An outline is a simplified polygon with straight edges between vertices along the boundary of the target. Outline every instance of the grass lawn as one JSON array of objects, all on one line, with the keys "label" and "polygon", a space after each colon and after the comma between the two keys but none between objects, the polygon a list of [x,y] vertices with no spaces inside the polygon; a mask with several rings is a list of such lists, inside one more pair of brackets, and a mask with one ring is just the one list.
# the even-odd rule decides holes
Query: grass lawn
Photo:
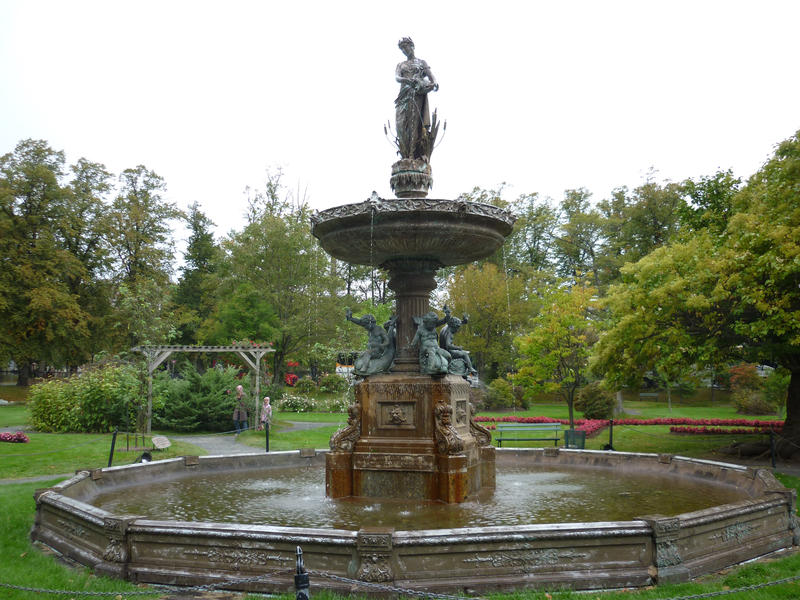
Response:
[{"label": "grass lawn", "polygon": [[[328,449],[330,436],[347,422],[343,415],[339,415],[341,423],[332,421],[329,425],[317,428],[289,431],[293,426],[289,421],[282,418],[288,416],[291,421],[299,421],[290,414],[283,413],[280,418],[274,420],[270,432],[270,451],[294,450],[302,448]],[[265,448],[265,437],[263,431],[249,430],[239,435],[238,442],[261,449]],[[316,422],[312,420],[308,422]]]},{"label": "grass lawn", "polygon": [[14,431],[27,425],[28,424],[29,416],[26,405],[14,403],[16,404],[0,405],[0,430],[5,431],[9,430]]},{"label": "grass lawn", "polygon": [[[0,443],[0,479],[21,478],[72,473],[76,470],[107,467],[112,435],[108,434],[53,434],[29,433],[30,443]],[[206,453],[202,449],[187,443],[173,441],[171,447],[165,450],[152,452],[154,459],[169,458],[185,455],[201,455]],[[124,436],[118,436],[113,465],[129,464],[137,460],[142,451],[125,452]]]}]

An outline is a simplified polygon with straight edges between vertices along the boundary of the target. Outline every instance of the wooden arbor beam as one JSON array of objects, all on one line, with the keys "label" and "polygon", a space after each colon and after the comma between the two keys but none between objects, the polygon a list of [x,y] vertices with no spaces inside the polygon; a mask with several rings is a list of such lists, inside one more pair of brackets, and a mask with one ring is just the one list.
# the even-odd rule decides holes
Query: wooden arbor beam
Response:
[{"label": "wooden arbor beam", "polygon": [[148,399],[147,410],[146,433],[151,433],[152,410],[152,375],[156,368],[160,365],[174,352],[205,353],[235,353],[242,357],[251,368],[255,370],[256,376],[255,405],[254,413],[256,419],[260,418],[258,414],[260,407],[260,363],[263,356],[268,353],[274,352],[273,348],[249,345],[217,346],[173,345],[155,345],[151,346],[138,346],[131,348],[131,352],[140,352],[146,357],[148,365]]}]

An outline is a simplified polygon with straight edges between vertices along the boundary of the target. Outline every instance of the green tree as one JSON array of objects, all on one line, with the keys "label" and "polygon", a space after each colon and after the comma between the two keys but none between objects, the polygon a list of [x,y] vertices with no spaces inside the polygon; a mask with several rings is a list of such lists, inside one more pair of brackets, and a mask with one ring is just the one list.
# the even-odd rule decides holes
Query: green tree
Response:
[{"label": "green tree", "polygon": [[174,204],[166,201],[162,195],[166,188],[164,179],[140,164],[135,169],[126,169],[120,176],[121,188],[111,207],[107,237],[115,259],[115,268],[123,281],[131,283],[144,279],[166,282],[169,277],[174,256],[171,221],[184,217]]},{"label": "green tree", "polygon": [[787,451],[800,441],[800,259],[800,208],[797,200],[800,189],[800,136],[800,132],[778,146],[775,154],[733,199],[733,210],[722,237],[715,234],[713,224],[699,231],[690,239],[673,243],[658,249],[637,263],[623,267],[623,281],[609,293],[608,302],[613,324],[598,346],[597,367],[619,383],[655,364],[664,353],[685,365],[720,364],[722,355],[731,359],[771,362],[787,369],[791,374],[787,399],[787,415],[783,435],[791,441],[783,447]]},{"label": "green tree", "polygon": [[[341,287],[341,280],[331,273],[329,260],[310,232],[309,224],[310,210],[305,202],[297,201],[283,189],[279,172],[268,175],[264,190],[251,194],[247,225],[243,230],[232,234],[222,245],[226,256],[221,269],[219,318],[217,327],[207,331],[207,337],[221,343],[243,338],[259,341],[272,341],[275,352],[271,354],[273,382],[280,382],[285,371],[285,363],[317,342],[326,343],[335,332],[336,315],[343,314],[344,308],[337,294]],[[247,306],[258,308],[258,317],[248,316]],[[239,315],[234,329],[232,315]]]},{"label": "green tree", "polygon": [[184,256],[184,264],[180,269],[181,275],[175,291],[174,301],[180,314],[180,321],[178,342],[182,344],[196,344],[198,340],[198,330],[203,322],[210,317],[215,308],[215,296],[213,292],[217,282],[216,272],[220,257],[220,248],[216,245],[212,230],[213,223],[200,209],[196,202],[190,206],[186,220],[191,233]]},{"label": "green tree", "polygon": [[533,319],[530,331],[515,340],[519,352],[518,371],[513,377],[513,381],[525,389],[525,398],[537,393],[557,393],[566,403],[569,410],[570,427],[574,429],[574,403],[577,391],[588,382],[588,368],[590,352],[597,339],[596,327],[591,312],[595,289],[588,286],[574,285],[568,288],[555,288],[545,299],[543,310]]},{"label": "green tree", "polygon": [[529,296],[522,278],[509,276],[492,263],[470,265],[456,270],[446,284],[447,303],[453,312],[453,316],[460,316],[462,312],[469,314],[469,322],[458,334],[457,344],[470,351],[473,364],[481,373],[484,379],[490,380],[503,375],[513,369],[515,354],[512,339],[522,331],[521,326],[533,316],[538,305],[537,301],[527,301]]},{"label": "green tree", "polygon": [[600,250],[603,234],[603,219],[599,211],[590,206],[591,193],[583,188],[575,190],[567,190],[560,207],[564,218],[559,233],[554,242],[554,250],[556,255],[558,275],[574,281],[588,277],[594,286],[599,286],[601,273]]},{"label": "green tree", "polygon": [[20,367],[19,385],[26,385],[33,362],[62,364],[69,358],[70,350],[82,345],[89,334],[86,325],[88,317],[69,285],[69,281],[86,275],[85,267],[63,245],[57,234],[58,227],[62,222],[67,194],[59,181],[64,171],[64,153],[52,150],[45,141],[25,140],[19,143],[13,152],[0,157],[0,300],[0,358],[14,360]]},{"label": "green tree", "polygon": [[110,208],[107,239],[113,257],[114,281],[118,286],[112,297],[114,312],[111,317],[118,335],[114,349],[121,350],[140,344],[162,344],[176,335],[170,303],[171,286],[169,279],[172,267],[174,243],[171,221],[182,218],[183,214],[174,204],[166,201],[162,195],[166,188],[164,179],[140,164],[136,168],[124,170],[119,178],[121,187]]}]

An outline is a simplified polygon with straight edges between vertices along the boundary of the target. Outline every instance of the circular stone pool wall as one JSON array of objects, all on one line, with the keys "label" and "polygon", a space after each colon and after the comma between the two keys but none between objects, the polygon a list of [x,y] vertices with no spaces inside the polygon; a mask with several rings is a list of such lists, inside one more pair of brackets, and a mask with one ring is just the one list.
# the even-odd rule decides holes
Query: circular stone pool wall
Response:
[{"label": "circular stone pool wall", "polygon": [[[322,574],[431,592],[460,592],[535,587],[584,589],[645,586],[658,582],[682,581],[797,544],[800,531],[795,515],[795,494],[781,485],[768,470],[666,455],[547,449],[497,449],[498,469],[522,462],[547,468],[598,469],[613,477],[639,472],[697,481],[699,494],[710,485],[736,487],[743,500],[678,515],[641,515],[629,521],[539,524],[402,531],[375,526],[353,530],[157,520],[129,514],[115,514],[92,505],[92,499],[109,490],[125,487],[133,494],[148,494],[152,483],[210,473],[324,465],[324,452],[314,450],[230,456],[186,457],[144,464],[83,471],[55,487],[36,491],[37,513],[31,537],[97,572],[138,582],[186,585],[230,582],[225,588],[278,593],[292,589],[296,547],[301,545],[313,585],[350,593],[352,585],[326,577]],[[264,576],[257,582],[235,584],[235,580]]]}]

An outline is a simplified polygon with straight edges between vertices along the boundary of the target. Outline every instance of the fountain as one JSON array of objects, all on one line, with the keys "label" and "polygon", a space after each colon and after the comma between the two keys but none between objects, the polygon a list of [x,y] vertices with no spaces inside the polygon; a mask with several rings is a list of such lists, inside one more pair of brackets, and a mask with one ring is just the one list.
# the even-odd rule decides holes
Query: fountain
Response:
[{"label": "fountain", "polygon": [[[644,586],[659,582],[682,581],[800,543],[795,494],[782,486],[769,471],[676,456],[558,449],[493,449],[489,432],[474,422],[468,396],[472,362],[452,341],[462,322],[446,310],[443,318],[428,309],[438,267],[467,263],[495,253],[511,230],[514,217],[499,208],[478,203],[426,198],[432,182],[430,159],[439,126],[435,114],[429,119],[427,94],[439,88],[426,62],[416,59],[412,42],[406,38],[399,43],[408,60],[398,64],[397,144],[401,157],[392,167],[391,184],[397,199],[383,199],[374,194],[364,202],[328,209],[312,217],[312,232],[334,258],[387,269],[396,299],[396,315],[382,326],[370,315],[344,317],[369,331],[368,348],[355,363],[360,378],[347,426],[332,436],[329,449],[230,456],[188,457],[120,467],[84,470],[55,487],[36,491],[36,518],[31,537],[98,573],[143,582],[185,585],[210,584],[249,591],[284,592],[292,588],[296,546],[302,546],[313,584],[344,593],[361,590],[355,583],[390,585],[426,592],[474,592],[529,587],[586,589]],[[542,473],[556,471],[575,483],[581,470],[624,481],[627,476],[661,477],[659,486],[670,489],[679,481],[699,498],[718,499],[705,505],[659,506],[617,514],[612,521],[532,522],[530,514],[504,505],[495,522],[466,519],[467,508],[482,514],[482,501],[492,501],[496,483],[506,495],[509,468]],[[334,527],[302,515],[293,520],[258,515],[245,524],[218,512],[193,521],[194,489],[215,489],[206,479],[233,473],[250,476],[257,487],[256,502],[312,503],[301,490],[316,489],[305,480],[281,501],[270,490],[282,469],[320,474],[324,466],[325,495],[317,494],[326,515],[333,504],[357,514],[380,503],[404,518],[394,521],[357,519]],[[115,505],[108,500],[114,494],[151,500],[150,510],[143,504]],[[226,505],[224,492],[211,493],[199,503]],[[573,483],[571,494],[597,494]],[[423,525],[415,516],[421,506],[429,516]],[[173,504],[181,509],[169,516],[160,507]],[[621,490],[617,502],[624,504],[632,492]],[[514,475],[514,484],[530,478]]]}]

